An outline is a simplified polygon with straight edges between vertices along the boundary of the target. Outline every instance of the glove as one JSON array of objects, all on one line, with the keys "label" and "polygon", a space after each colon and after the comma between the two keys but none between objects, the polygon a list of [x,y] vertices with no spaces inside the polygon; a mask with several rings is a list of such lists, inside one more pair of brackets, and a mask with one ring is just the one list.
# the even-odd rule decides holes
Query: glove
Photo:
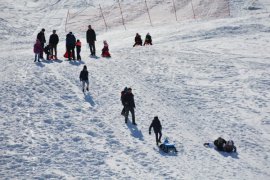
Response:
[{"label": "glove", "polygon": [[149,135],[151,135],[151,131],[149,131]]}]

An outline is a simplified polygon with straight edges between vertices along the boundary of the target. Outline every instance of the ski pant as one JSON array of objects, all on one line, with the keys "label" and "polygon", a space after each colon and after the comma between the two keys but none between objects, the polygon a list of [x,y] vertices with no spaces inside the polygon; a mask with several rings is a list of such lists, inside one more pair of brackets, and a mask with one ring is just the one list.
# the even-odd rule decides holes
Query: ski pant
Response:
[{"label": "ski pant", "polygon": [[38,61],[40,61],[39,57],[40,55],[40,53],[35,53],[35,62]]},{"label": "ski pant", "polygon": [[84,91],[85,87],[85,84],[87,84],[87,89],[89,89],[89,81],[87,80],[82,80],[82,87]]},{"label": "ski pant", "polygon": [[157,131],[156,133],[155,131],[156,141],[157,145],[159,141],[160,143],[161,141],[162,134],[161,131]]},{"label": "ski pant", "polygon": [[54,55],[53,52],[55,52],[55,58],[57,58],[57,44],[51,44],[50,54],[53,56]]},{"label": "ski pant", "polygon": [[[69,61],[70,60],[73,58],[75,61],[75,49],[74,51],[75,47],[76,46],[67,46],[66,49],[67,47],[68,57]],[[72,58],[70,56],[70,52],[72,52]]]},{"label": "ski pant", "polygon": [[94,56],[96,55],[95,42],[96,41],[91,41],[93,42],[89,42],[89,44],[91,55],[95,55]]},{"label": "ski pant", "polygon": [[40,53],[40,58],[43,59],[43,55],[44,47],[44,43],[41,43],[42,49],[42,51]]},{"label": "ski pant", "polygon": [[125,122],[127,123],[129,112],[130,111],[132,115],[132,123],[135,124],[135,114],[134,109],[135,108],[131,107],[126,106],[125,109]]},{"label": "ski pant", "polygon": [[77,58],[77,60],[81,60],[81,56],[80,55],[81,49],[80,48],[76,48]]}]

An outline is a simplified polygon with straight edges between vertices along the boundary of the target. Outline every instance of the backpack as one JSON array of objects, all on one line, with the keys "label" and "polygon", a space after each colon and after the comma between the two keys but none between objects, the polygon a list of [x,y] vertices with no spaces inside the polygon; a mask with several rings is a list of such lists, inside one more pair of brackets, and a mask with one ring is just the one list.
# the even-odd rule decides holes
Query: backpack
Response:
[{"label": "backpack", "polygon": [[228,152],[232,152],[234,149],[234,142],[231,140],[227,141],[227,142],[224,147],[224,151]]}]

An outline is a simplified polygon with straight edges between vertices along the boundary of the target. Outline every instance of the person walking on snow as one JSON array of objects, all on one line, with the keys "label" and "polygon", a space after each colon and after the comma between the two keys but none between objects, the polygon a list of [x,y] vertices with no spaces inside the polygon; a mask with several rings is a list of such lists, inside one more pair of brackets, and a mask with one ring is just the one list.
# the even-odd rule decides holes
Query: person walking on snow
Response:
[{"label": "person walking on snow", "polygon": [[123,107],[122,112],[121,110],[121,115],[125,116],[125,107],[123,98],[126,93],[127,93],[128,89],[126,86],[123,91],[121,93],[121,100]]},{"label": "person walking on snow", "polygon": [[151,130],[153,127],[156,138],[156,143],[158,146],[158,143],[161,143],[162,131],[161,133],[162,127],[160,121],[157,116],[155,116],[149,128],[149,135],[151,135]]},{"label": "person walking on snow", "polygon": [[135,121],[135,110],[134,112],[135,107],[134,96],[132,92],[132,89],[130,88],[129,87],[127,93],[123,96],[123,100],[125,108],[125,123],[127,123],[129,112],[131,112],[132,116],[132,123],[133,125],[137,125]]},{"label": "person walking on snow", "polygon": [[43,50],[43,49],[39,40],[37,39],[35,44],[34,45],[33,51],[35,54],[35,58],[34,62],[38,61],[39,62],[40,62],[40,58],[39,60],[40,55]]},{"label": "person walking on snow", "polygon": [[84,93],[85,91],[85,84],[87,84],[86,90],[89,91],[89,81],[87,67],[88,66],[84,65],[83,69],[80,74],[80,81],[82,81],[82,89]]},{"label": "person walking on snow", "polygon": [[[59,38],[57,34],[56,35],[56,30],[53,30],[53,34],[51,34],[49,39],[49,43],[51,46],[50,54],[51,54],[53,60],[53,56],[54,56],[56,60],[57,58],[57,45],[59,41]],[[55,54],[52,53],[54,52]]]},{"label": "person walking on snow", "polygon": [[[46,42],[45,33],[44,35],[45,29],[44,28],[38,33],[37,38],[40,42],[42,47],[43,50],[44,48],[44,46]],[[43,59],[43,51],[41,51],[40,54],[40,58]]]},{"label": "person walking on snow", "polygon": [[96,56],[96,50],[95,48],[96,34],[95,32],[92,28],[90,24],[88,27],[87,33],[86,31],[86,37],[87,43],[88,43],[90,48],[91,56]]}]

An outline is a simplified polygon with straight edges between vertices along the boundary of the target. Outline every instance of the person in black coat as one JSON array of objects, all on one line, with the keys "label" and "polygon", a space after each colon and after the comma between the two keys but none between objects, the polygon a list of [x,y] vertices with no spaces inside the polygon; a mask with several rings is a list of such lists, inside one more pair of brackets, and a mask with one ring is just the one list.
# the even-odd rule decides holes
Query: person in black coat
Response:
[{"label": "person in black coat", "polygon": [[[45,33],[44,35],[45,29],[44,28],[37,34],[37,38],[40,42],[41,43],[42,49],[44,49],[44,46],[46,42]],[[40,53],[40,58],[43,59],[43,51]]]},{"label": "person in black coat", "polygon": [[121,110],[121,115],[125,116],[125,109],[124,102],[123,98],[126,93],[127,93],[128,89],[126,86],[123,91],[121,93],[121,100],[123,107],[122,112]]},{"label": "person in black coat", "polygon": [[87,85],[86,90],[89,91],[89,81],[87,67],[88,66],[84,65],[83,69],[80,74],[80,81],[82,81],[82,84],[83,92],[85,92],[85,82]]},{"label": "person in black coat", "polygon": [[127,123],[129,112],[131,112],[132,116],[132,124],[134,125],[138,125],[135,122],[135,114],[134,107],[135,109],[134,95],[132,93],[132,89],[130,88],[128,88],[128,90],[123,97],[123,101],[125,109],[125,123]]},{"label": "person in black coat", "polygon": [[71,60],[70,54],[72,51],[72,56],[73,60],[77,59],[75,57],[75,51],[76,39],[74,35],[73,36],[72,32],[69,32],[69,34],[67,34],[66,39],[66,47],[68,54],[68,59]]},{"label": "person in black coat", "polygon": [[134,48],[137,44],[138,45],[142,46],[142,41],[141,36],[137,33],[136,32],[135,40],[135,44],[133,46]]},{"label": "person in black coat", "polygon": [[[50,53],[52,56],[55,55],[55,59],[57,59],[57,45],[59,41],[59,38],[57,34],[56,35],[56,30],[53,30],[53,35],[52,33],[49,39],[49,43],[51,46],[51,53]],[[53,54],[53,50],[55,53],[56,54]]]},{"label": "person in black coat", "polygon": [[155,116],[149,128],[149,133],[151,136],[151,128],[155,129],[154,130],[154,131],[156,138],[156,143],[158,146],[158,143],[161,143],[162,131],[161,133],[162,128],[161,124],[157,116]]},{"label": "person in black coat", "polygon": [[90,26],[89,24],[88,29],[86,33],[86,37],[87,43],[88,43],[90,48],[91,56],[96,56],[96,51],[95,47],[96,35],[95,31],[91,28],[91,24]]}]

